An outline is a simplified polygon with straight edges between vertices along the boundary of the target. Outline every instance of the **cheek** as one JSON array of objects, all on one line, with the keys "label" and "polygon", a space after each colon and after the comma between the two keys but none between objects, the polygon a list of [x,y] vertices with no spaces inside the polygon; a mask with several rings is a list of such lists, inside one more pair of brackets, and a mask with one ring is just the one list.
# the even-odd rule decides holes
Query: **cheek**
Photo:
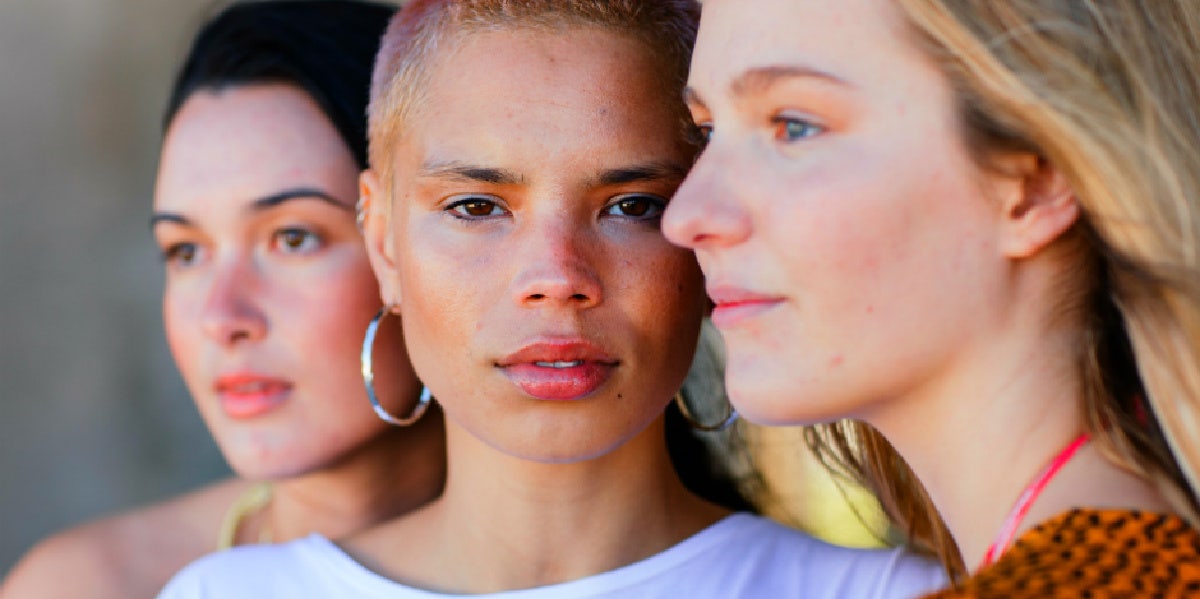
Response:
[{"label": "cheek", "polygon": [[191,370],[196,367],[200,346],[203,341],[200,337],[202,334],[198,301],[199,293],[188,293],[186,289],[181,289],[169,283],[163,294],[163,322],[168,346],[177,367],[185,379],[190,378]]},{"label": "cheek", "polygon": [[357,358],[367,324],[381,306],[377,284],[367,265],[357,263],[326,271],[323,276],[312,278],[299,288],[295,288],[279,305],[287,313],[279,315],[280,332],[287,330],[295,331],[294,343],[301,349],[300,353],[312,355],[323,354],[328,358],[342,362]]},{"label": "cheek", "polygon": [[626,276],[614,278],[623,281],[622,285],[610,287],[610,301],[624,306],[622,310],[635,325],[632,329],[644,336],[642,344],[647,350],[645,356],[656,355],[656,368],[662,368],[681,377],[692,361],[692,346],[699,333],[699,324],[708,305],[703,286],[703,277],[692,253],[672,247],[666,247],[635,253],[621,260],[621,270]]},{"label": "cheek", "polygon": [[408,250],[398,255],[397,268],[403,296],[400,306],[408,353],[419,378],[427,382],[432,389],[453,381],[453,373],[463,371],[461,367],[470,357],[471,349],[477,345],[475,339],[487,321],[489,309],[508,301],[505,291],[494,284],[500,278],[494,271],[489,251],[476,252],[463,246],[428,245],[419,237],[410,237]]}]

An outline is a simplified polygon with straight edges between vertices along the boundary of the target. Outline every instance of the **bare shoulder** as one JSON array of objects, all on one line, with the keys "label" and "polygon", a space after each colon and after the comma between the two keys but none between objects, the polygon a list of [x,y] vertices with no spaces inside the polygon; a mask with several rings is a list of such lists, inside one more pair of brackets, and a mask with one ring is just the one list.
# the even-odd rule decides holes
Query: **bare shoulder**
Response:
[{"label": "bare shoulder", "polygon": [[117,598],[153,597],[172,575],[185,565],[213,550],[221,520],[226,510],[248,484],[242,480],[228,479],[161,502],[104,518],[60,532],[38,543],[17,564],[0,586],[0,599],[76,597]]}]

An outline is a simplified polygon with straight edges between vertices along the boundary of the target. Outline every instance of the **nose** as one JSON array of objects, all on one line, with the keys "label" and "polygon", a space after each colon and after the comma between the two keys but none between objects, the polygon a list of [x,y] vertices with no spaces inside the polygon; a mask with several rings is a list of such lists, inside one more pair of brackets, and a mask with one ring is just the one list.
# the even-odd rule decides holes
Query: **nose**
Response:
[{"label": "nose", "polygon": [[231,347],[243,343],[262,339],[266,334],[268,326],[266,317],[255,301],[255,296],[258,292],[258,281],[252,265],[241,262],[231,261],[215,269],[211,276],[200,319],[205,334],[222,346]]},{"label": "nose", "polygon": [[560,217],[545,225],[529,227],[524,233],[529,239],[521,253],[521,265],[512,285],[513,299],[520,305],[528,307],[546,306],[584,308],[594,307],[602,301],[602,285],[591,256],[587,249],[586,231],[583,226],[566,217]]},{"label": "nose", "polygon": [[716,148],[710,146],[700,157],[670,202],[663,217],[662,226],[665,236],[674,244],[695,250],[736,245],[749,237],[751,229],[750,215],[739,202],[734,182],[729,180],[729,173],[738,172],[735,164],[730,164],[715,153]]}]

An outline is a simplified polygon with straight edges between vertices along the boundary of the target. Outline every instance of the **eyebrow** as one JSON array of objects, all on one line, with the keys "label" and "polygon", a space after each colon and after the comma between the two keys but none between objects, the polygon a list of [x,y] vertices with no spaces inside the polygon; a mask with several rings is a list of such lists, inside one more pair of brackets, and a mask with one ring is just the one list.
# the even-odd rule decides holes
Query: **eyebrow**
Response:
[{"label": "eyebrow", "polygon": [[687,175],[688,169],[680,165],[669,162],[652,162],[605,170],[603,171],[594,180],[601,186],[609,186],[640,182],[668,180],[681,180]]},{"label": "eyebrow", "polygon": [[418,176],[423,177],[446,178],[474,182],[479,182],[500,185],[515,185],[524,183],[524,176],[511,170],[470,164],[457,161],[447,161],[445,162],[428,162],[423,165]]},{"label": "eyebrow", "polygon": [[[740,97],[762,92],[769,89],[782,80],[801,78],[814,78],[838,85],[851,88],[856,87],[847,81],[825,71],[801,65],[768,65],[745,70],[730,83],[730,89],[734,96]],[[704,105],[695,89],[689,86],[683,92],[685,103]]]},{"label": "eyebrow", "polygon": [[[355,208],[318,189],[303,187],[283,190],[257,199],[252,202],[250,208],[251,212],[259,212],[277,207],[287,202],[301,200],[317,200],[342,210],[352,212]],[[192,221],[182,214],[169,212],[154,212],[149,220],[151,229],[162,223],[169,223],[184,226],[192,226]]]},{"label": "eyebrow", "polygon": [[353,211],[354,207],[343,202],[323,191],[315,188],[292,188],[275,193],[254,200],[251,206],[253,211],[260,211],[276,207],[290,201],[310,199],[318,200],[343,210]]},{"label": "eyebrow", "polygon": [[151,217],[149,224],[152,230],[160,224],[169,223],[185,226],[191,226],[192,222],[181,214],[165,212],[154,212]]}]

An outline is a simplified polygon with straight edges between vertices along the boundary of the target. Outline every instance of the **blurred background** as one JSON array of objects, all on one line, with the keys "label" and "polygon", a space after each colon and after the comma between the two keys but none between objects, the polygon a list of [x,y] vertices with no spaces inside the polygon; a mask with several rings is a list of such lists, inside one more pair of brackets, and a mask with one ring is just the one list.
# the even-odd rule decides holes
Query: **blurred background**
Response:
[{"label": "blurred background", "polygon": [[[0,577],[36,541],[54,531],[102,514],[167,497],[229,473],[194,409],[171,360],[164,340],[159,305],[163,273],[147,227],[163,110],[174,69],[196,27],[226,2],[214,0],[0,0],[0,533]],[[789,515],[825,537],[846,543],[872,544],[874,537],[858,527],[841,494],[812,464],[800,459],[795,431],[770,431],[756,441],[782,498],[796,509]],[[873,528],[881,529],[866,500],[859,499]]]},{"label": "blurred background", "polygon": [[209,0],[0,0],[0,407],[0,575],[7,572],[29,545],[52,531],[105,512],[163,498],[228,472],[192,405],[167,351],[160,316],[161,267],[149,233],[148,219],[160,134],[159,120],[176,62],[182,58],[190,35],[219,3]]}]

